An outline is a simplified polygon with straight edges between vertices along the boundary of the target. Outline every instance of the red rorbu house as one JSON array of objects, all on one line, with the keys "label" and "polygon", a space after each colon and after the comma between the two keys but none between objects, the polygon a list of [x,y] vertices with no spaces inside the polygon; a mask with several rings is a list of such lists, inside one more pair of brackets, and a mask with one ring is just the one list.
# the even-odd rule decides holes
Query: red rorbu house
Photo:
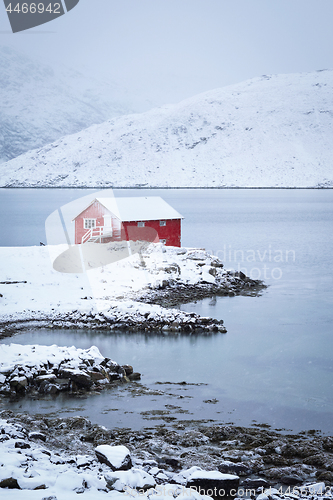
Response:
[{"label": "red rorbu house", "polygon": [[169,246],[181,247],[181,215],[160,197],[125,197],[113,198],[97,198],[92,201],[89,206],[79,213],[73,220],[75,224],[75,244],[82,244],[88,242],[106,243],[111,241],[124,240],[142,240],[158,242],[159,241]]}]

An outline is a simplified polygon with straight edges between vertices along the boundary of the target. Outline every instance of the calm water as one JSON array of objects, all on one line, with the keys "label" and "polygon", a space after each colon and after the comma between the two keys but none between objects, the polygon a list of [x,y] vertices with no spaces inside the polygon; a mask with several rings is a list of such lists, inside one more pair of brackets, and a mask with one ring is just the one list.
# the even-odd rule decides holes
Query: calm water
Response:
[{"label": "calm water", "polygon": [[[333,190],[153,190],[115,190],[116,195],[160,195],[185,217],[182,232],[183,246],[204,247],[220,257],[228,268],[240,269],[255,278],[262,278],[270,287],[259,297],[225,297],[184,305],[182,309],[224,319],[228,331],[227,335],[170,337],[135,335],[109,335],[93,332],[32,331],[21,334],[7,342],[74,345],[81,347],[98,346],[103,354],[123,363],[130,363],[143,374],[142,383],[147,389],[144,394],[133,388],[121,388],[96,396],[74,400],[62,398],[41,402],[24,400],[14,404],[2,401],[0,405],[27,411],[56,412],[64,414],[80,413],[107,426],[117,425],[137,427],[159,423],[165,418],[190,419],[210,418],[249,426],[254,421],[267,423],[275,427],[296,430],[316,428],[333,433],[333,271],[332,260],[333,238]],[[1,245],[33,245],[45,240],[43,225],[48,215],[63,204],[94,190],[51,190],[0,190],[0,204],[2,224]],[[147,414],[151,409],[154,413],[154,421]],[[178,385],[181,380],[193,385]],[[162,409],[166,416],[157,414]]]}]

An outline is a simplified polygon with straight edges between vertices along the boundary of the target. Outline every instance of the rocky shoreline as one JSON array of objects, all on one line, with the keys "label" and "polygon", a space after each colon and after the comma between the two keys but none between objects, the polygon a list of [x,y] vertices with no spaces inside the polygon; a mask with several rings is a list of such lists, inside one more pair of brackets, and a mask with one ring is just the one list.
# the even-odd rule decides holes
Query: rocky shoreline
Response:
[{"label": "rocky shoreline", "polygon": [[[157,304],[166,307],[175,307],[179,305],[217,296],[227,296],[232,297],[237,295],[256,296],[260,295],[267,286],[260,280],[254,280],[246,276],[244,273],[235,271],[224,271],[224,278],[223,282],[209,283],[199,283],[195,285],[184,284],[173,280],[168,280],[161,284],[158,290],[154,289],[150,290],[142,295],[139,300],[149,304]],[[163,290],[162,294],[160,290]]]},{"label": "rocky shoreline", "polygon": [[[233,478],[235,491],[231,496],[243,498],[247,489],[252,491],[246,496],[260,500],[296,499],[332,498],[331,489],[333,482],[333,438],[314,431],[291,434],[286,434],[268,429],[260,425],[249,428],[218,424],[209,425],[198,422],[183,421],[175,423],[169,429],[165,425],[134,431],[127,429],[109,429],[91,422],[83,417],[57,418],[48,418],[37,415],[15,414],[8,410],[0,413],[0,447],[20,457],[22,465],[12,470],[11,477],[6,477],[6,469],[0,467],[0,488],[24,489],[29,481],[37,488],[48,489],[43,475],[34,475],[31,455],[36,459],[41,456],[45,467],[51,468],[53,476],[57,479],[60,473],[72,474],[72,484],[77,493],[87,492],[94,484],[100,492],[111,492],[128,495],[126,488],[132,488],[132,496],[140,495],[149,498],[158,494],[159,489],[171,484],[180,488],[202,488],[201,496],[197,494],[194,498],[202,498],[207,491],[207,478],[212,492],[215,484],[221,486],[223,481]],[[112,447],[127,447],[131,459],[126,467],[126,474],[119,473],[106,462],[102,463],[95,450],[112,452]],[[140,478],[143,482],[133,482],[133,477]],[[211,494],[215,499],[224,496]],[[6,456],[0,453],[4,463]],[[225,487],[225,491],[230,493],[230,488]],[[44,494],[41,499],[50,496]],[[194,483],[195,476],[199,481]]]},{"label": "rocky shoreline", "polygon": [[68,392],[73,395],[89,391],[98,391],[110,387],[118,382],[128,382],[141,379],[141,375],[133,371],[133,367],[129,365],[120,365],[111,359],[103,357],[98,349],[94,346],[87,350],[56,346],[26,345],[12,344],[8,345],[0,345],[0,394],[14,398],[27,395],[34,397],[45,395],[54,395],[63,392]]},{"label": "rocky shoreline", "polygon": [[[227,333],[223,321],[208,317],[202,317],[195,313],[187,313],[176,309],[166,310],[158,307],[142,308],[140,303],[132,301],[127,310],[116,305],[110,305],[109,310],[102,312],[91,310],[87,312],[73,311],[64,313],[40,314],[38,318],[28,315],[21,319],[6,317],[0,322],[0,339],[8,337],[21,330],[35,328],[57,328],[96,329],[110,332],[119,330],[133,332],[137,331],[169,333]],[[197,299],[199,294],[194,292]]]}]

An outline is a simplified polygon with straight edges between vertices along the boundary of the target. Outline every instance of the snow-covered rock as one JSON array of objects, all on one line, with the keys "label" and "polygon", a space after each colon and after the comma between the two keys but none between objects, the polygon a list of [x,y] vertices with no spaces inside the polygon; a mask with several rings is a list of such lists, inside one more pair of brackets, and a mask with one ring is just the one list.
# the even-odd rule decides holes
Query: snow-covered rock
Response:
[{"label": "snow-covered rock", "polygon": [[183,187],[328,187],[333,185],[331,162],[333,154],[332,130],[333,126],[333,70],[326,70],[311,73],[264,76],[195,96],[178,104],[157,108],[145,113],[118,117],[59,140],[39,150],[33,150],[2,165],[1,186],[97,186],[131,187],[136,186]]},{"label": "snow-covered rock", "polygon": [[153,476],[140,469],[133,468],[130,470],[119,470],[116,472],[105,474],[104,477],[108,488],[114,490],[127,492],[129,494],[131,490],[147,490],[156,486],[156,482]]},{"label": "snow-covered rock", "polygon": [[186,485],[188,488],[195,489],[200,494],[216,497],[235,496],[237,492],[239,484],[239,477],[236,475],[228,474],[224,474],[218,471],[195,470],[190,476],[188,476]]},{"label": "snow-covered rock", "polygon": [[[123,367],[116,362],[103,357],[97,347],[93,346],[86,350],[73,347],[60,347],[56,345],[49,346],[12,344],[8,345],[0,344],[0,373],[2,377],[0,381],[0,393],[7,395],[14,393],[23,395],[29,392],[43,394],[55,394],[61,391],[69,391],[73,392],[84,389],[100,388],[115,380],[127,379],[126,374],[127,364]],[[39,435],[34,437],[42,439]]]},{"label": "snow-covered rock", "polygon": [[130,452],[126,446],[122,445],[115,446],[107,445],[101,445],[95,448],[95,452],[98,459],[101,463],[104,463],[110,467],[114,471],[126,471],[132,467],[132,462]]}]

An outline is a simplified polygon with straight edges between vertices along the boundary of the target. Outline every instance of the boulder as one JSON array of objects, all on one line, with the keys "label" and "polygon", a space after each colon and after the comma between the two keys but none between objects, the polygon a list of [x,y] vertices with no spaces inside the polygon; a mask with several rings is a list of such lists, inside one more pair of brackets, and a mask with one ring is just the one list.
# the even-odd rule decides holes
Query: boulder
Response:
[{"label": "boulder", "polygon": [[15,444],[15,448],[22,449],[28,449],[30,448],[30,444],[23,441],[16,441]]},{"label": "boulder", "polygon": [[244,475],[248,475],[251,474],[251,470],[249,467],[242,463],[235,463],[230,461],[224,460],[219,464],[218,469],[220,472],[230,474]]},{"label": "boulder", "polygon": [[283,484],[289,485],[292,486],[300,484],[303,482],[303,478],[297,475],[285,475],[280,478],[280,482]]},{"label": "boulder", "polygon": [[45,434],[35,431],[37,432],[30,432],[29,435],[29,439],[35,439],[42,440],[44,442],[46,441],[47,437]]},{"label": "boulder", "polygon": [[129,375],[133,374],[133,367],[130,365],[122,365],[122,367],[125,371],[126,376],[127,375]]},{"label": "boulder", "polygon": [[255,489],[260,488],[262,487],[267,488],[271,485],[265,479],[261,478],[257,478],[251,479],[252,478],[248,478],[244,480],[241,485],[242,488]]},{"label": "boulder", "polygon": [[129,470],[132,466],[132,462],[130,454],[128,448],[122,445],[116,446],[104,445],[100,445],[95,448],[95,452],[98,460],[102,463],[108,465],[113,471],[124,470]]},{"label": "boulder", "polygon": [[12,477],[8,477],[10,478],[7,478],[0,480],[0,488],[17,489],[21,489],[16,479]]},{"label": "boulder", "polygon": [[236,496],[239,484],[239,479],[238,475],[224,474],[218,471],[213,471],[195,470],[187,479],[186,487],[196,490],[201,495],[207,495],[216,498],[228,496]]},{"label": "boulder", "polygon": [[26,389],[28,385],[28,381],[26,377],[24,376],[16,376],[10,380],[10,385],[11,389],[16,391],[17,392],[25,392]]},{"label": "boulder", "polygon": [[106,376],[106,375],[98,371],[89,370],[88,373],[91,379],[94,383],[97,383],[101,381],[101,380],[105,380],[109,381],[108,380]]},{"label": "boulder", "polygon": [[77,387],[89,388],[92,386],[93,382],[90,376],[85,372],[81,370],[66,368],[61,368],[58,373],[58,377],[64,379],[69,379],[76,384]]},{"label": "boulder", "polygon": [[130,490],[136,489],[145,491],[156,486],[156,482],[153,476],[144,471],[140,469],[133,469],[126,471],[119,471],[113,472],[104,476],[106,482],[107,488],[111,490],[124,491],[128,494],[130,494]]}]

